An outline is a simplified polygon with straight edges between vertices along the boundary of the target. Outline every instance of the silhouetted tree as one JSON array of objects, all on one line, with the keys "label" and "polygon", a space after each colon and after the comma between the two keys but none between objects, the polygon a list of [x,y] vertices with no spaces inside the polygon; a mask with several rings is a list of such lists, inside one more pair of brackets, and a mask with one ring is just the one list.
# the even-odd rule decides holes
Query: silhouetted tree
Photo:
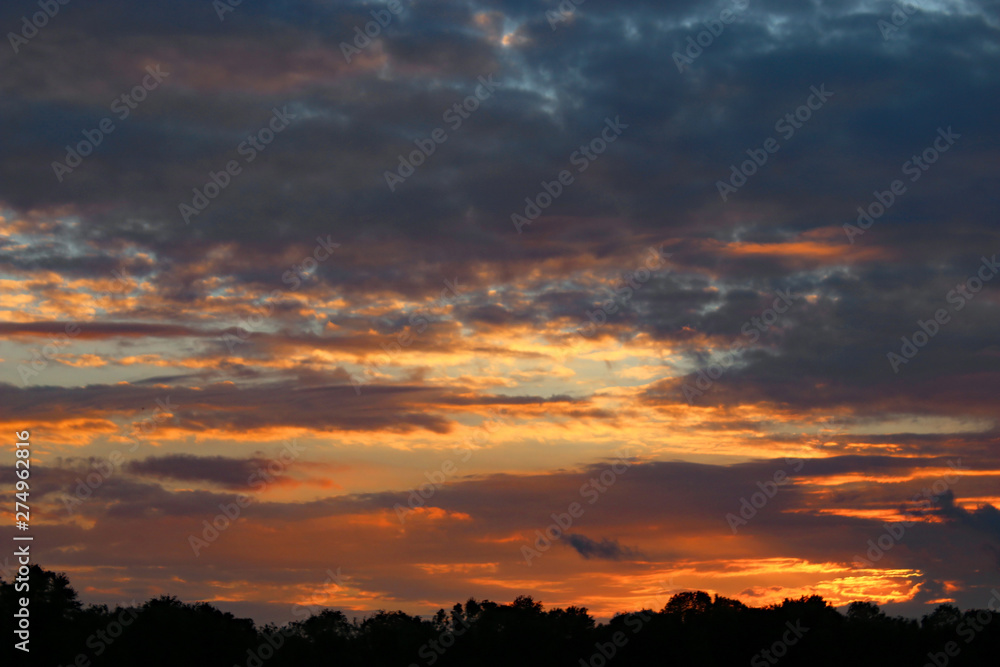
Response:
[{"label": "silhouetted tree", "polygon": [[846,616],[848,620],[854,623],[870,623],[877,620],[881,620],[885,619],[885,614],[881,612],[877,604],[869,601],[856,601],[851,603],[848,607]]},{"label": "silhouetted tree", "polygon": [[668,614],[677,615],[684,618],[694,614],[702,614],[707,612],[712,606],[712,598],[706,593],[702,591],[689,591],[676,594],[667,602],[663,609],[664,613]]}]

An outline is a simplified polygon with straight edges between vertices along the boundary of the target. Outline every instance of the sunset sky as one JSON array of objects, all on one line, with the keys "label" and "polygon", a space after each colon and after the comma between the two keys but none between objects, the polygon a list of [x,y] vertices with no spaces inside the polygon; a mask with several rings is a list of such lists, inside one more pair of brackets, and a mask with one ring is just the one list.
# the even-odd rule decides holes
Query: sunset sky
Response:
[{"label": "sunset sky", "polygon": [[263,621],[289,622],[308,604],[359,614],[380,608],[427,614],[471,597],[505,602],[526,593],[548,605],[585,605],[595,615],[663,605],[672,592],[703,590],[758,605],[816,593],[838,606],[863,598],[915,617],[943,602],[983,608],[1000,579],[1000,264],[997,107],[1000,100],[1000,4],[995,0],[948,2],[732,2],[404,0],[388,2],[68,2],[34,29],[38,3],[18,0],[0,6],[0,247],[0,419],[7,434],[0,489],[13,490],[13,431],[30,430],[35,562],[68,575],[86,602],[113,604],[167,593]]}]

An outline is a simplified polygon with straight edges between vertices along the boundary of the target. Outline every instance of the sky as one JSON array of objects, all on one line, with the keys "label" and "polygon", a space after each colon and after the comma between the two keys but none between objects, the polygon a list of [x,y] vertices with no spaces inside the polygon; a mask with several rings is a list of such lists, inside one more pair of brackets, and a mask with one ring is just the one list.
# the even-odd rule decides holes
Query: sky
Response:
[{"label": "sky", "polygon": [[699,589],[759,606],[816,593],[836,605],[871,599],[893,614],[921,615],[944,603],[983,608],[1000,580],[1000,428],[1000,303],[996,109],[1000,96],[1000,3],[995,2],[673,2],[418,0],[393,2],[68,2],[51,6],[19,0],[0,7],[0,277],[0,422],[7,433],[0,478],[5,493],[14,486],[13,432],[30,431],[33,554],[42,567],[67,573],[85,602],[112,604],[166,594],[281,624],[324,606],[359,615],[382,608],[425,615],[471,597],[506,602],[524,593],[548,605],[582,605],[598,616],[663,604],[671,593]]}]

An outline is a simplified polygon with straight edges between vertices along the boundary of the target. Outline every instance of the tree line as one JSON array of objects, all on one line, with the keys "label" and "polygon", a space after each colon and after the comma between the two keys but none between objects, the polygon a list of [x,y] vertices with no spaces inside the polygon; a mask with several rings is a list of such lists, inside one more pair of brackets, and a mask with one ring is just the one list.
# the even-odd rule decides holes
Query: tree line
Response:
[{"label": "tree line", "polygon": [[662,609],[618,614],[606,623],[597,623],[585,607],[548,608],[526,595],[506,604],[470,599],[427,618],[384,609],[360,618],[348,618],[343,612],[327,609],[282,626],[257,624],[204,603],[186,603],[167,595],[129,606],[83,605],[65,575],[30,566],[30,654],[15,649],[17,622],[13,617],[23,593],[16,591],[14,582],[0,581],[0,625],[7,626],[0,664],[45,667],[167,667],[313,667],[436,667],[494,666],[597,667],[671,665],[719,666],[826,665],[934,667],[996,665],[1000,650],[1000,623],[993,622],[994,608],[964,611],[945,603],[920,619],[887,616],[874,602],[853,602],[843,614],[817,595],[754,608],[735,600],[694,590],[673,595]]}]

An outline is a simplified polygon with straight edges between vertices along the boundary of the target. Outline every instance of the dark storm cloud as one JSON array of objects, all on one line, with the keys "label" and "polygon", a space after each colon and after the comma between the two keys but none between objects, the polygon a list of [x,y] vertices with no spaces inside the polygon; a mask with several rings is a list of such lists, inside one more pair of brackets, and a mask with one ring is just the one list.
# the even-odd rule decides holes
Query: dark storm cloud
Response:
[{"label": "dark storm cloud", "polygon": [[620,560],[637,556],[637,551],[628,547],[622,547],[617,540],[605,538],[597,541],[580,534],[569,534],[566,538],[571,547],[577,551],[585,560],[593,558],[609,560]]},{"label": "dark storm cloud", "polygon": [[177,454],[131,461],[126,464],[126,470],[135,475],[184,481],[200,481],[214,483],[228,488],[239,489],[247,488],[253,475],[266,467],[271,460],[263,457],[256,457],[245,459],[217,456],[212,457]]},{"label": "dark storm cloud", "polygon": [[985,504],[971,511],[955,506],[955,495],[953,491],[949,490],[936,498],[940,514],[948,519],[968,525],[988,533],[993,538],[1000,539],[1000,510],[990,504]]},{"label": "dark storm cloud", "polygon": [[[697,402],[711,404],[764,400],[791,406],[851,405],[864,414],[905,411],[907,402],[937,413],[976,412],[989,415],[988,396],[1000,387],[1000,366],[993,350],[1000,330],[992,297],[982,294],[966,302],[960,311],[948,299],[956,285],[975,275],[980,260],[955,261],[933,275],[910,267],[901,267],[892,274],[877,268],[850,274],[839,272],[819,281],[804,280],[791,288],[793,293],[819,295],[811,301],[800,299],[768,327],[758,326],[775,288],[737,301],[729,299],[709,315],[657,308],[656,334],[667,342],[683,343],[692,329],[717,335],[717,345],[724,350],[737,341],[745,345],[737,365],[730,364],[726,374]],[[921,321],[930,321],[941,308],[947,311],[948,320],[914,358],[894,372],[887,353],[900,354],[903,336],[911,340]],[[649,391],[665,400],[684,401],[682,385],[696,385],[697,370],[682,379],[669,380]],[[658,285],[654,283],[636,296],[637,300],[656,302]],[[718,359],[703,359],[698,366],[703,369]],[[744,327],[748,327],[754,338],[747,338]]]}]

